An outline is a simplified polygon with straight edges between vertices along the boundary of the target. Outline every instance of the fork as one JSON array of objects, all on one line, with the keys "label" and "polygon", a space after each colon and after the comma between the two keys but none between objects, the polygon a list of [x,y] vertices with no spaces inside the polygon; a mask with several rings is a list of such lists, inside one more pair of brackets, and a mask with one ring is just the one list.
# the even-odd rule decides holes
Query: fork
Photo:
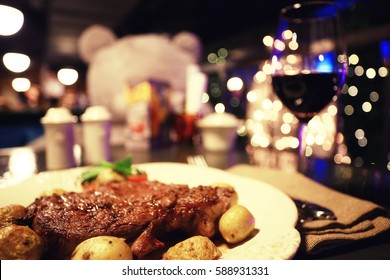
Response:
[{"label": "fork", "polygon": [[192,155],[187,156],[187,160],[188,164],[198,166],[208,167],[208,165],[203,155],[197,154],[195,155],[190,156]]},{"label": "fork", "polygon": [[[309,221],[318,220],[336,220],[336,216],[331,210],[317,204],[306,201],[295,199],[290,197],[295,204],[298,210],[298,217],[299,215],[298,223],[302,224]],[[187,156],[187,160],[188,164],[196,166],[204,167],[208,167],[207,161],[205,159],[203,155],[199,154],[194,154],[196,155],[191,155]]]}]

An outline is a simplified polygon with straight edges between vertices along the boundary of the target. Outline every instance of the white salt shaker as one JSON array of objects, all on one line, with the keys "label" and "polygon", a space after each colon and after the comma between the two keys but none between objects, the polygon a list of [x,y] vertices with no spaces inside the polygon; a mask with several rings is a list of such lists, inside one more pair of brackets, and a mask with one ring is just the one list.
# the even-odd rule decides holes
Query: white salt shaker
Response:
[{"label": "white salt shaker", "polygon": [[50,170],[62,169],[66,168],[75,167],[76,163],[74,153],[75,138],[74,131],[74,126],[77,121],[77,117],[72,114],[69,109],[62,107],[53,107],[48,110],[43,118],[40,119],[44,127],[46,146],[46,168]]},{"label": "white salt shaker", "polygon": [[103,160],[111,160],[110,136],[111,134],[111,114],[106,107],[102,106],[92,106],[87,108],[83,115],[81,116],[83,137],[83,142],[84,160],[86,164],[94,165],[99,163]]},{"label": "white salt shaker", "polygon": [[213,113],[208,115],[202,119],[198,120],[196,124],[200,132],[202,144],[205,150],[209,151],[218,152],[227,152],[231,150],[234,146],[237,136],[237,130],[242,122],[232,114],[228,113]]}]

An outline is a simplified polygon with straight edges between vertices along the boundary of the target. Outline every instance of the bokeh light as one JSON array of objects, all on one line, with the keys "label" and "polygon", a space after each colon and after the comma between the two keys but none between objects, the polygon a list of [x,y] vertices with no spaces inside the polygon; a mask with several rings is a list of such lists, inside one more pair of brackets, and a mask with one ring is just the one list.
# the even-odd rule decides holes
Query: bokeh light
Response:
[{"label": "bokeh light", "polygon": [[10,52],[3,55],[3,63],[6,68],[11,71],[16,73],[20,73],[23,72],[29,68],[31,61],[29,57],[27,55],[19,53],[14,53]]},{"label": "bokeh light", "polygon": [[232,92],[235,91],[239,91],[243,88],[244,84],[241,78],[237,77],[231,77],[227,82],[227,86],[228,90]]},{"label": "bokeh light", "polygon": [[29,79],[25,78],[16,78],[12,80],[12,88],[17,92],[25,92],[29,90],[31,86],[31,83]]},{"label": "bokeh light", "polygon": [[71,85],[75,83],[78,79],[78,73],[75,69],[67,68],[63,68],[58,71],[57,76],[58,80],[64,85]]},{"label": "bokeh light", "polygon": [[0,35],[3,36],[8,36],[12,35],[16,33],[20,30],[23,25],[24,21],[24,17],[23,13],[19,10],[15,8],[8,6],[4,5],[0,5]]}]

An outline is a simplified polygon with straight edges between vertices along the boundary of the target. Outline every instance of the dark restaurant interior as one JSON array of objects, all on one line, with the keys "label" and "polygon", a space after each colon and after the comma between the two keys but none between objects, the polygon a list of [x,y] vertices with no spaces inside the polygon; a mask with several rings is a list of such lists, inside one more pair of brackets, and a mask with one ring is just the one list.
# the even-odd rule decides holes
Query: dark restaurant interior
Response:
[{"label": "dark restaurant interior", "polygon": [[[23,15],[22,24],[14,34],[7,33],[9,23],[15,16],[0,18],[0,147],[0,183],[12,182],[11,158],[13,149],[31,147],[34,152],[34,166],[23,165],[21,157],[18,170],[25,168],[29,176],[48,169],[48,141],[45,119],[51,108],[67,108],[76,127],[76,145],[66,146],[67,152],[76,158],[66,168],[88,165],[80,156],[88,144],[80,133],[88,107],[105,106],[112,120],[110,145],[111,153],[105,160],[120,160],[127,154],[133,155],[133,163],[162,162],[167,161],[189,163],[188,154],[204,154],[209,166],[227,170],[241,163],[280,170],[286,173],[297,171],[299,130],[298,119],[285,107],[272,90],[269,68],[272,47],[281,9],[298,1],[294,0],[267,1],[237,0],[0,0],[0,14],[5,6],[18,9]],[[332,0],[340,7],[348,60],[345,83],[335,99],[307,123],[305,154],[309,161],[308,177],[334,189],[381,205],[368,213],[387,219],[385,226],[390,227],[386,212],[390,209],[390,0]],[[230,114],[240,123],[235,133],[233,149],[226,151],[209,151],[202,146],[201,129],[194,124],[213,112]],[[383,239],[361,242],[361,247],[347,244],[346,250],[322,255],[317,258],[388,258],[381,248],[383,244],[389,249],[389,234],[386,227],[387,234]],[[148,113],[147,129],[138,125],[131,133],[145,132],[141,140],[129,137],[130,123],[144,117]],[[14,69],[7,64],[7,56],[21,55],[26,64],[23,69]],[[147,96],[147,109],[133,105]],[[366,218],[366,214],[351,222],[354,227]],[[304,251],[295,258],[313,258]],[[61,71],[73,74],[71,78],[60,76]],[[273,180],[271,173],[263,178]],[[337,201],[337,206],[343,208],[342,201]],[[372,245],[376,255],[370,256]],[[368,249],[356,253],[356,248]]]}]

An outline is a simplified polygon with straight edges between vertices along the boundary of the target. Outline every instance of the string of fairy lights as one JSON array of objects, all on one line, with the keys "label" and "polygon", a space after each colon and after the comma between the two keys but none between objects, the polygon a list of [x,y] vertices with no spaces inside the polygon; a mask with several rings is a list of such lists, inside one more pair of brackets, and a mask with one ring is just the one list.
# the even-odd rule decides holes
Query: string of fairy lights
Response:
[{"label": "string of fairy lights", "polygon": [[[351,154],[349,147],[346,143],[354,145],[364,150],[377,145],[377,135],[368,133],[369,129],[359,122],[359,118],[368,118],[371,113],[374,120],[378,115],[378,111],[383,110],[382,100],[384,95],[384,87],[385,79],[389,77],[389,70],[385,65],[375,66],[367,66],[360,58],[359,53],[351,53],[349,57],[348,78],[338,97],[343,102],[338,102],[336,98],[322,111],[310,121],[305,135],[306,147],[305,155],[331,159],[337,164],[352,164],[358,167],[371,163],[371,159],[367,159],[361,154]],[[240,103],[236,93],[242,91],[246,96],[247,105],[245,125],[238,131],[239,135],[248,137],[248,141],[251,147],[267,149],[271,147],[280,151],[296,150],[299,143],[297,134],[298,121],[273,93],[270,78],[272,69],[269,62],[265,60],[253,78],[252,86],[245,93],[243,77],[233,76],[226,79],[226,86],[230,99],[227,105],[221,101],[215,104],[214,111],[225,111],[225,106],[238,107]],[[229,53],[224,47],[216,52],[208,55],[208,62],[219,66],[227,63]],[[210,102],[210,98],[221,100],[222,90],[215,84],[209,88],[210,92],[204,94],[203,102]],[[340,115],[345,122],[352,123],[348,131],[343,131],[344,127],[339,127],[339,119]],[[267,47],[271,47],[274,42],[272,37],[268,35],[263,38],[263,44]],[[371,81],[375,81],[369,89],[360,84],[367,84]],[[390,170],[390,153],[387,157],[387,169]]]}]

